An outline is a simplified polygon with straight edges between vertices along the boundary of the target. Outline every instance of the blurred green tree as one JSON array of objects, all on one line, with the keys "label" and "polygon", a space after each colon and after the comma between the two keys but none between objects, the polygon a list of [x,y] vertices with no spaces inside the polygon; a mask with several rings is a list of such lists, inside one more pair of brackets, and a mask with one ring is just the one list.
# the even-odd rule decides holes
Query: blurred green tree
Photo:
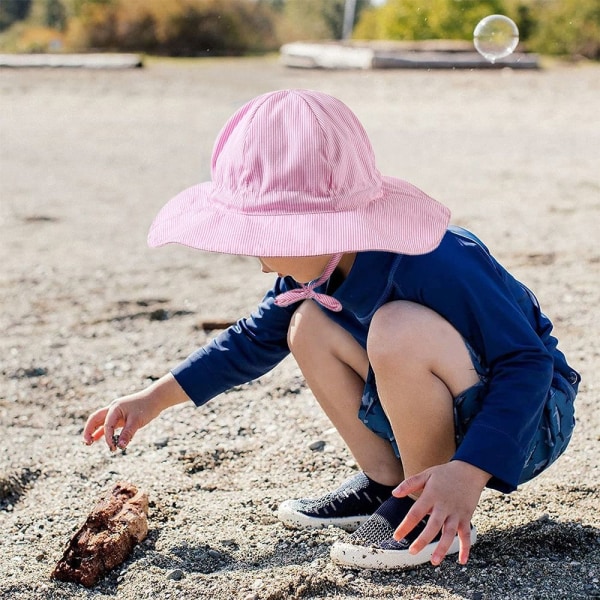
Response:
[{"label": "blurred green tree", "polygon": [[67,23],[67,15],[65,7],[60,0],[46,0],[46,4],[45,25],[52,28],[60,30],[65,30]]},{"label": "blurred green tree", "polygon": [[240,0],[75,0],[74,8],[75,16],[70,23],[69,40],[74,47],[85,49],[140,51],[174,56],[237,55],[249,52],[272,50],[279,46],[273,27],[274,10],[264,4]]},{"label": "blurred green tree", "polygon": [[502,0],[426,0],[388,0],[383,6],[367,8],[362,14],[353,34],[354,39],[424,40],[429,39],[468,39],[472,36],[474,25],[487,15],[502,12]]},{"label": "blurred green tree", "polygon": [[530,47],[538,52],[546,54],[580,56],[596,59],[600,59],[600,0],[538,0],[533,5],[532,12],[536,18],[536,24],[531,33]]},{"label": "blurred green tree", "polygon": [[[332,39],[341,39],[343,31],[345,0],[262,0],[272,5],[280,14],[282,18],[280,22],[282,41]],[[356,0],[354,23],[358,22],[362,11],[370,5],[370,0]]]},{"label": "blurred green tree", "polygon": [[27,18],[31,9],[32,4],[32,0],[2,0],[0,3],[0,31],[7,29],[15,23]]},{"label": "blurred green tree", "polygon": [[[65,50],[124,50],[173,55],[238,54],[276,50],[282,43],[299,40],[341,39],[346,0],[0,0],[0,45],[13,51],[45,51],[57,39]],[[370,0],[356,0],[354,39],[420,40],[431,39],[472,39],[473,29],[481,18],[494,13],[506,14],[515,21],[528,50],[542,53],[600,58],[600,0],[390,0],[376,4]]]},{"label": "blurred green tree", "polygon": [[472,39],[473,29],[480,19],[491,14],[505,14],[514,20],[519,29],[521,42],[526,42],[528,50],[546,54],[579,56],[600,59],[600,0],[388,0],[383,5],[370,7],[363,11],[352,36],[357,39],[419,40],[430,39]]}]

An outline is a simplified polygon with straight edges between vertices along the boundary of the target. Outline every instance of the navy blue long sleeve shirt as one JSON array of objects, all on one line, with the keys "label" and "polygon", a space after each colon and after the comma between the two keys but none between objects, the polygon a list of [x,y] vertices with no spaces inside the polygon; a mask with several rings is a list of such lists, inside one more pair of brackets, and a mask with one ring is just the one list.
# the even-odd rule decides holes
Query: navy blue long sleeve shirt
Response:
[{"label": "navy blue long sleeve shirt", "polygon": [[[427,306],[449,321],[478,354],[489,369],[489,386],[481,410],[473,420],[465,437],[453,458],[475,465],[494,476],[489,486],[507,492],[515,489],[526,458],[527,449],[535,433],[555,370],[569,379],[574,373],[557,347],[550,320],[542,313],[534,295],[503,268],[476,237],[462,229],[453,227],[448,230],[438,248],[428,254],[413,256],[378,251],[358,253],[349,274],[332,295],[342,303],[343,309],[338,313],[327,311],[328,316],[343,327],[364,347],[373,313],[385,303],[396,300],[407,300]],[[287,332],[292,315],[297,306],[279,307],[273,301],[277,295],[298,285],[291,277],[279,278],[251,316],[240,320],[190,356],[172,371],[176,379],[195,404],[200,405],[227,389],[259,377],[277,365],[288,353]]]}]

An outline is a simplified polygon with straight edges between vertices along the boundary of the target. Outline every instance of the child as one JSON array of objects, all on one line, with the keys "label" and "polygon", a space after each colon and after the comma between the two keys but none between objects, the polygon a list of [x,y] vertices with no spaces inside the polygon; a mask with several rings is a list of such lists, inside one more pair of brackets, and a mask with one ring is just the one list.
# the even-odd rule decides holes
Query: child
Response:
[{"label": "child", "polygon": [[[256,256],[264,272],[280,274],[252,316],[237,322],[147,389],[119,399],[90,415],[82,437],[88,445],[104,437],[111,450],[127,447],[135,433],[171,405],[192,400],[199,406],[225,390],[268,372],[291,351],[318,401],[354,455],[362,471],[322,498],[287,500],[279,509],[280,520],[291,527],[320,527],[333,524],[354,533],[332,547],[331,557],[342,565],[370,568],[395,568],[427,562],[438,565],[447,553],[457,553],[464,564],[477,535],[470,521],[485,486],[508,493],[549,466],[567,447],[574,425],[574,401],[580,377],[566,362],[534,295],[494,260],[480,240],[462,228],[448,227],[449,210],[407,182],[379,174],[367,135],[354,114],[340,100],[309,90],[287,90],[262,95],[245,105],[230,118],[217,138],[212,157],[212,180],[184,191],[164,206],[148,233],[150,246],[177,243],[208,251]],[[116,446],[112,435],[121,427]]]}]

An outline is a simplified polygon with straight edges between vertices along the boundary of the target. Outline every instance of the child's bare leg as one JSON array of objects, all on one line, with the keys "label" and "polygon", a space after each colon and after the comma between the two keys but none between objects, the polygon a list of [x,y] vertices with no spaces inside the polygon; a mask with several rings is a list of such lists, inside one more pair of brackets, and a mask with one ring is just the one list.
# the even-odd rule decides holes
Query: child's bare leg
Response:
[{"label": "child's bare leg", "polygon": [[360,467],[372,479],[385,485],[396,485],[404,479],[401,461],[394,454],[391,444],[368,429],[357,417],[368,368],[367,354],[348,332],[328,318],[313,301],[305,301],[295,313],[289,329],[289,346],[300,367],[308,384],[319,403],[348,446]]},{"label": "child's bare leg", "polygon": [[[430,560],[436,566],[446,554],[460,551],[459,560],[464,564],[476,535],[470,521],[485,481],[483,472],[460,461],[448,463],[455,451],[453,398],[479,381],[467,348],[460,334],[441,316],[424,306],[404,301],[396,301],[385,305],[377,311],[372,320],[367,343],[368,356],[376,378],[378,395],[391,425],[400,451],[407,480],[400,487],[409,485],[410,489],[399,495],[397,491],[377,509],[376,513],[359,528],[350,542],[340,541],[332,547],[331,555],[335,562],[354,567],[391,568],[416,565]],[[404,497],[406,492],[413,492],[415,500]]]},{"label": "child's bare leg", "polygon": [[410,477],[430,467],[448,462],[455,451],[453,408],[453,397],[480,381],[461,335],[441,316],[424,306],[404,301],[387,303],[375,314],[370,327],[368,342],[368,355],[376,376],[378,394],[391,424],[399,448],[406,477]]}]

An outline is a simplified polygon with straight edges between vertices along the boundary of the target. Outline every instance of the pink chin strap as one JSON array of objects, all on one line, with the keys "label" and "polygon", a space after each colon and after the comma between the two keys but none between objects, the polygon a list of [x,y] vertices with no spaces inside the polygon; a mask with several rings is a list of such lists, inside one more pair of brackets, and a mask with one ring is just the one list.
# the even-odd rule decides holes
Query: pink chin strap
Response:
[{"label": "pink chin strap", "polygon": [[329,295],[315,292],[314,290],[328,280],[342,258],[343,253],[333,255],[321,276],[317,279],[312,281],[307,284],[301,284],[300,288],[290,290],[276,296],[275,301],[275,305],[284,307],[306,299],[312,299],[324,307],[332,311],[337,312],[342,311],[342,305],[338,300]]}]

